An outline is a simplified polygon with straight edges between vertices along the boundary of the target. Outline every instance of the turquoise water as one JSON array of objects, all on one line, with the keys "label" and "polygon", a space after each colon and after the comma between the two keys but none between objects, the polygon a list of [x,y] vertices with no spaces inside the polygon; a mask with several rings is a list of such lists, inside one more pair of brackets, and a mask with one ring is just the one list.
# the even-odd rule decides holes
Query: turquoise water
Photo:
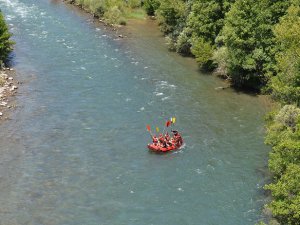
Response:
[{"label": "turquoise water", "polygon": [[[268,148],[263,145],[263,118],[266,108],[259,98],[228,89],[219,91],[214,88],[224,85],[219,79],[200,73],[193,61],[168,52],[160,33],[152,21],[140,22],[129,28],[130,37],[119,40],[115,34],[94,23],[89,16],[81,14],[76,10],[57,1],[39,0],[0,0],[0,6],[6,17],[16,42],[13,62],[18,78],[22,83],[16,100],[18,107],[11,116],[11,120],[1,124],[0,137],[0,224],[69,225],[135,225],[194,225],[251,225],[261,218],[261,208],[265,200],[262,190]],[[169,154],[159,155],[148,152],[146,145],[150,140],[145,124],[162,127],[165,119],[175,115],[177,119],[176,128],[182,132],[186,144],[181,150]]]}]

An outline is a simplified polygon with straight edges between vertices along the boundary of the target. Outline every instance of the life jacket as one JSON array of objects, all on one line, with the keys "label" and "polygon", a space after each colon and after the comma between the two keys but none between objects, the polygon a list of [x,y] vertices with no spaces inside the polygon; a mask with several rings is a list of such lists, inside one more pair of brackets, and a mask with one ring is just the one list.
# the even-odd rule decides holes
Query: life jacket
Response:
[{"label": "life jacket", "polygon": [[161,134],[159,137],[159,141],[162,143],[166,140],[164,138]]},{"label": "life jacket", "polygon": [[166,133],[165,138],[166,141],[169,141],[170,139],[170,137],[168,133]]},{"label": "life jacket", "polygon": [[153,143],[158,143],[158,139],[155,135],[152,139],[153,141]]}]

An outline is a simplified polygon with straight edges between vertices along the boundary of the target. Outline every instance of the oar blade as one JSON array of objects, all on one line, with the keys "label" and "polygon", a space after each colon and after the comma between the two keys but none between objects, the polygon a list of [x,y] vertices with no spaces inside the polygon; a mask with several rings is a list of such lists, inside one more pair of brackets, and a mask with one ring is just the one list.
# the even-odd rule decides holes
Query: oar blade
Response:
[{"label": "oar blade", "polygon": [[151,128],[150,125],[147,125],[146,127],[149,132],[150,132]]}]

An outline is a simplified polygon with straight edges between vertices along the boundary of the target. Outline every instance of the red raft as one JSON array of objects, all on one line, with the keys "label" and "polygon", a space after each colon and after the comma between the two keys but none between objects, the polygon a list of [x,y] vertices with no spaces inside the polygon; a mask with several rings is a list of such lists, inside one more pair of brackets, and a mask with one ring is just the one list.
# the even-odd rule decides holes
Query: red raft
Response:
[{"label": "red raft", "polygon": [[167,147],[163,147],[159,145],[152,143],[153,144],[148,144],[147,146],[149,150],[157,152],[166,152],[173,151],[179,149],[182,145],[183,143],[178,144],[180,143],[178,143]]}]

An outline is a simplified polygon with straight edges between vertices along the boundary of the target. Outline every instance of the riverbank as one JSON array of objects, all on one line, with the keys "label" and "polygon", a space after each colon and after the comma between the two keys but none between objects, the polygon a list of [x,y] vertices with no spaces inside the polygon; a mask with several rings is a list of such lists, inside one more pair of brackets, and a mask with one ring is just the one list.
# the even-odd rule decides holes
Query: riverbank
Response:
[{"label": "riverbank", "polygon": [[0,122],[9,119],[9,114],[12,109],[16,107],[15,103],[14,102],[14,97],[17,93],[17,91],[19,83],[15,79],[15,73],[14,69],[10,68],[5,68],[0,71]]},{"label": "riverbank", "polygon": [[[146,225],[150,223],[169,225],[194,224],[253,225],[260,217],[259,211],[265,199],[261,192],[261,186],[265,182],[261,172],[265,165],[267,150],[262,141],[263,124],[262,120],[265,110],[256,97],[235,92],[230,88],[219,91],[214,89],[224,84],[218,79],[200,72],[194,60],[168,51],[162,34],[153,21],[142,20],[137,28],[131,28],[133,24],[129,21],[130,36],[116,40],[113,32],[95,25],[91,16],[48,1],[28,1],[13,0],[1,2],[1,8],[8,18],[17,44],[14,52],[16,77],[22,84],[16,98],[19,106],[10,114],[13,120],[2,123],[0,159],[1,163],[0,201],[1,209],[0,216],[2,224],[92,224],[133,224]],[[146,145],[150,139],[144,125],[163,127],[162,120],[170,115],[176,116],[178,129],[182,131],[187,144],[182,150],[166,155],[149,154]]]},{"label": "riverbank", "polygon": [[[73,11],[77,13],[82,16],[86,16],[90,17],[97,26],[100,27],[108,32],[112,35],[113,35],[115,39],[120,39],[128,37],[129,33],[125,31],[127,26],[116,24],[112,24],[108,22],[103,18],[100,18],[86,8],[82,7],[82,6],[77,4],[73,1],[65,0],[58,1],[63,3]],[[130,20],[129,18],[129,24],[130,22],[131,18]]]}]

